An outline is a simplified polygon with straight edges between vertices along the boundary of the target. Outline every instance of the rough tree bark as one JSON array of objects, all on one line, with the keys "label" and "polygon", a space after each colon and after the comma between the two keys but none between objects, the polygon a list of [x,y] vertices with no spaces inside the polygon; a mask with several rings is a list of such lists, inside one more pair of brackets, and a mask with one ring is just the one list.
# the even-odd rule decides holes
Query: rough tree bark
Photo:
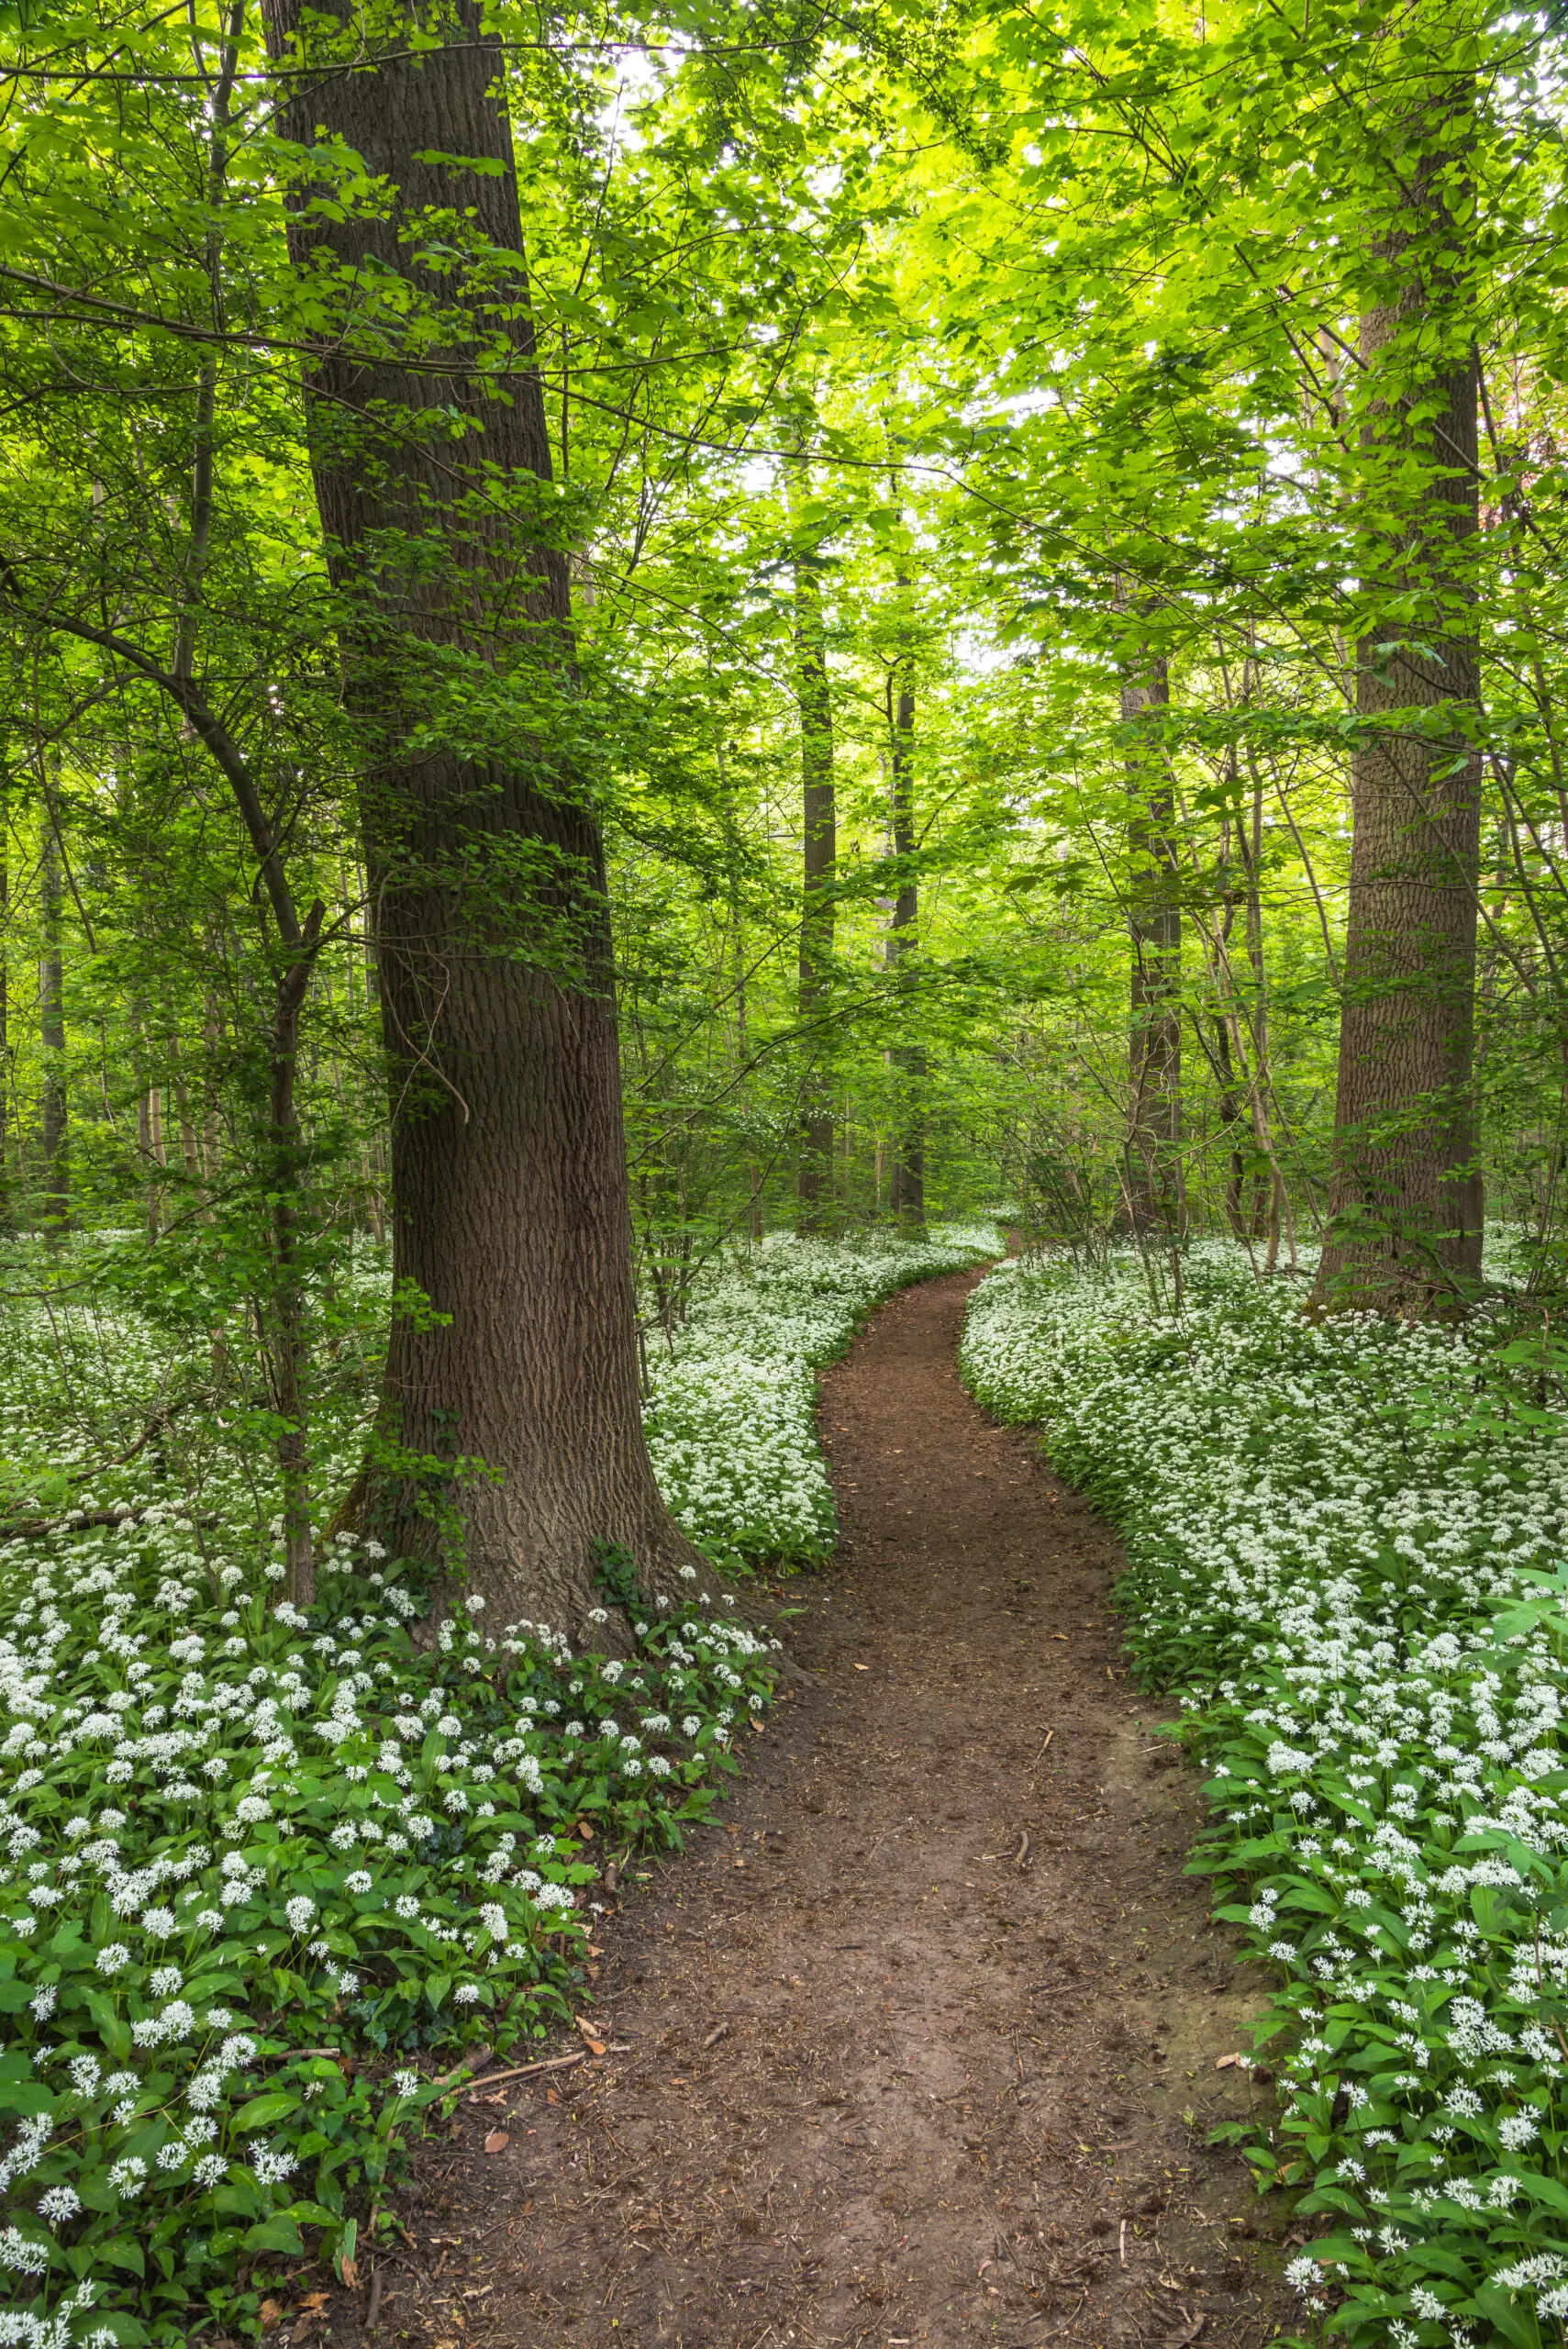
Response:
[{"label": "rough tree bark", "polygon": [[[916,956],[918,932],[918,888],[912,863],[917,846],[914,763],[915,690],[912,657],[906,655],[889,675],[887,691],[890,731],[890,825],[893,851],[902,868],[887,941],[887,963],[901,994],[901,1022],[910,1025],[916,1016]],[[890,1202],[894,1219],[915,1235],[925,1229],[925,1145],[924,1089],[928,1068],[924,1046],[911,1041],[895,1048],[892,1058],[900,1080],[891,1172]]]},{"label": "rough tree bark", "polygon": [[[321,70],[292,83],[285,128],[306,152],[290,230],[301,272],[339,272],[341,336],[324,337],[307,375],[317,500],[333,577],[355,619],[345,630],[350,694],[370,746],[361,790],[392,1097],[391,1173],[395,1283],[428,1301],[393,1321],[384,1431],[412,1459],[452,1469],[455,1512],[430,1513],[428,1475],[384,1477],[366,1518],[395,1552],[465,1569],[503,1624],[526,1618],[578,1633],[595,1604],[596,1544],[623,1546],[656,1592],[702,1570],[665,1509],[650,1466],[641,1421],[627,1174],[603,845],[590,805],[544,740],[492,760],[428,738],[417,747],[424,685],[465,662],[506,687],[526,674],[569,690],[568,568],[517,492],[550,477],[550,452],[533,346],[510,128],[499,94],[503,53],[474,0],[450,0],[440,45],[417,53],[413,23],[384,22],[378,53],[365,47],[350,1],[264,0],[270,50]],[[339,144],[379,178],[383,200],[334,219],[305,208],[324,184],[336,193]],[[395,283],[410,303],[383,302],[377,288]],[[470,247],[454,271],[453,236]]]},{"label": "rough tree bark", "polygon": [[795,571],[796,693],[801,740],[803,792],[803,892],[798,977],[798,1008],[809,1061],[800,1127],[797,1174],[797,1222],[803,1231],[820,1231],[829,1201],[834,1130],[829,1079],[820,1067],[823,1047],[820,1025],[830,998],[836,911],[831,892],[837,863],[836,799],[831,704],[819,578],[809,557],[797,559]]},{"label": "rough tree bark", "polygon": [[1453,1308],[1480,1272],[1483,1208],[1472,1077],[1482,767],[1474,733],[1480,669],[1465,551],[1478,528],[1477,376],[1463,284],[1467,100],[1462,83],[1407,112],[1389,161],[1389,210],[1398,217],[1372,247],[1383,296],[1362,316],[1360,342],[1367,402],[1360,438],[1363,482],[1379,538],[1371,585],[1388,606],[1358,646],[1357,713],[1388,724],[1364,732],[1352,761],[1353,835],[1335,1120],[1335,1174],[1315,1304],[1412,1314]]},{"label": "rough tree bark", "polygon": [[[1181,1029],[1180,998],[1182,941],[1181,884],[1168,766],[1157,738],[1144,744],[1136,738],[1128,763],[1129,932],[1130,944],[1129,1104],[1125,1157],[1126,1212],[1134,1231],[1175,1235],[1183,1221],[1180,1158]],[[1119,692],[1123,724],[1142,727],[1170,702],[1166,658],[1141,651]]]}]

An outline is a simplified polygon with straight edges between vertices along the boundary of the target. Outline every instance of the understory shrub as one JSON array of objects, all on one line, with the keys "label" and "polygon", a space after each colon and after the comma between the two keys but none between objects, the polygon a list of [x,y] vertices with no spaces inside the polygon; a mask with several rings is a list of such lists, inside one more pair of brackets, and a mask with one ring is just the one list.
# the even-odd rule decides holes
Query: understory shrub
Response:
[{"label": "understory shrub", "polygon": [[1120,1525],[1129,1562],[1118,1596],[1140,1677],[1180,1694],[1185,1742],[1207,1763],[1214,1816],[1194,1864],[1219,1879],[1221,1908],[1278,1980],[1258,2041],[1281,2041],[1282,2110],[1274,2127],[1237,2128],[1262,2183],[1305,2188],[1302,2208],[1335,2222],[1288,2271],[1317,2323],[1363,2345],[1507,2342],[1526,2349],[1562,2339],[1568,2312],[1568,1814],[1562,1720],[1568,1664],[1568,1440],[1550,1418],[1481,1377],[1480,1333],[1345,1316],[1308,1322],[1299,1285],[1255,1280],[1242,1251],[1212,1242],[1189,1252],[1184,1310],[1156,1316],[1136,1256],[1098,1275],[1012,1264],[993,1273],[973,1298],[962,1358],[971,1389],[999,1416],[1040,1424],[1051,1461]]},{"label": "understory shrub", "polygon": [[[102,1469],[68,1403],[101,1353],[101,1382],[144,1407],[194,1368],[123,1308],[75,1308],[72,1327],[14,1327],[6,1424],[11,1517],[68,1502],[68,1524],[0,1543],[0,2264],[8,2275],[0,2343],[182,2343],[211,2322],[254,2331],[266,2260],[350,2243],[454,2063],[481,2045],[500,2054],[573,2012],[597,1870],[587,1853],[673,1842],[710,1801],[736,1731],[770,1693],[766,1644],[735,1618],[637,1585],[635,1562],[606,1556],[606,1598],[631,1598],[637,1653],[628,1661],[576,1654],[550,1625],[488,1626],[476,1598],[417,1645],[428,1598],[416,1574],[352,1536],[330,1543],[309,1614],[280,1602],[277,1542],[256,1532],[256,1449],[246,1416],[193,1424],[176,1456],[149,1445]],[[898,1282],[973,1259],[989,1235],[920,1247],[780,1242],[717,1275],[656,1376],[655,1461],[683,1522],[710,1551],[734,1558],[819,1555],[832,1525],[812,1428],[811,1364],[840,1348],[863,1310]],[[347,1414],[323,1488],[351,1466],[355,1428]]]}]

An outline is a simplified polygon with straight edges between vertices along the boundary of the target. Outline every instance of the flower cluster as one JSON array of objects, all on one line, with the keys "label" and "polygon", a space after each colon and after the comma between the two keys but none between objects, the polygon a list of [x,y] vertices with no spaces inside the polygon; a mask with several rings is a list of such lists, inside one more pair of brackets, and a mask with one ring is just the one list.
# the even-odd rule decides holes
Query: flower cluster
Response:
[{"label": "flower cluster", "polygon": [[762,1642],[695,1608],[643,1627],[632,1660],[575,1655],[536,1626],[485,1636],[475,1600],[417,1649],[393,1600],[404,1586],[354,1544],[340,1547],[323,1602],[307,1616],[161,1540],[150,1556],[137,1526],[84,1532],[34,1566],[0,1642],[0,1691],[11,1725],[0,1742],[0,2010],[7,2016],[0,2106],[17,2123],[0,2159],[11,2224],[0,2252],[32,2315],[34,2285],[72,2276],[95,2283],[99,2322],[133,2236],[166,2243],[185,2298],[219,2286],[238,2254],[299,2250],[299,2226],[340,2224],[346,2196],[378,2175],[410,2099],[396,2084],[380,2097],[350,2062],[370,2050],[505,2043],[566,2010],[590,1865],[575,1830],[595,1822],[625,1842],[666,1835],[706,1803],[737,1720],[763,1700],[769,1682]]},{"label": "flower cluster", "polygon": [[1207,1763],[1215,1816],[1198,1861],[1231,1891],[1219,1913],[1242,1926],[1280,1983],[1259,2036],[1284,2040],[1282,2111],[1274,2128],[1241,2132],[1262,2182],[1306,2186],[1305,2208],[1340,2222],[1294,2266],[1305,2299],[1352,2343],[1404,2344],[1555,2339],[1568,2307],[1568,1769],[1561,1729],[1568,1685],[1568,1584],[1554,1576],[1568,1542],[1568,1444],[1537,1412],[1476,1408],[1477,1335],[1361,1316],[1305,1319],[1299,1291],[1254,1280],[1241,1251],[1208,1242],[1190,1253],[1182,1314],[1157,1319],[1136,1257],[1091,1277],[1062,1267],[1002,1267],[975,1293],[962,1351],[971,1388],[1002,1416],[1041,1424],[1053,1462],[1120,1522],[1130,1564],[1119,1595],[1140,1675],[1181,1692],[1185,1742]]}]

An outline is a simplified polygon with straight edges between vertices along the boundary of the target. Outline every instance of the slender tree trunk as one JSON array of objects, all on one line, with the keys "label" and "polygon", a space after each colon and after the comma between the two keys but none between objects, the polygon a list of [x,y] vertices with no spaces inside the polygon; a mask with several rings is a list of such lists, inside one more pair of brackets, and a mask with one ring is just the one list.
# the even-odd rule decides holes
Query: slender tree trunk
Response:
[{"label": "slender tree trunk", "polygon": [[[1482,767],[1475,739],[1480,670],[1466,551],[1478,527],[1478,383],[1462,265],[1467,210],[1462,181],[1469,99],[1461,88],[1411,108],[1388,167],[1397,220],[1373,245],[1385,295],[1362,319],[1361,353],[1367,401],[1361,442],[1367,501],[1381,533],[1365,584],[1387,607],[1358,647],[1357,712],[1368,725],[1351,763],[1354,821],[1335,1121],[1335,1179],[1315,1302],[1408,1314],[1452,1308],[1480,1273],[1483,1207],[1472,1074]],[[1397,712],[1441,713],[1402,724]]]},{"label": "slender tree trunk", "polygon": [[168,1163],[164,1127],[163,1088],[161,1081],[155,1080],[148,1091],[148,1123],[150,1155],[159,1172],[151,1177],[156,1196],[161,1197],[163,1186],[161,1177],[166,1171]]},{"label": "slender tree trunk", "polygon": [[173,1073],[172,1092],[179,1130],[182,1157],[192,1205],[199,1201],[201,1183],[200,1155],[195,1128],[193,1120],[189,1089],[181,1055],[177,1030],[170,1034],[168,1049],[171,1066]]},{"label": "slender tree trunk", "polygon": [[[362,1171],[367,1217],[372,1236],[378,1249],[386,1242],[387,1152],[382,1133],[378,1130],[368,1141],[362,1155]],[[374,1010],[379,1023],[381,1013],[380,979],[375,940],[374,907],[366,891],[363,900],[363,930],[361,964],[366,1007]]]},{"label": "slender tree trunk", "polygon": [[158,1188],[150,1173],[153,1159],[150,1106],[152,1096],[149,1088],[139,1088],[137,1099],[138,1155],[144,1175],[144,1212],[147,1235],[150,1243],[159,1240],[161,1230],[159,1195]]},{"label": "slender tree trunk", "polygon": [[[731,888],[729,930],[733,956],[735,1018],[735,1065],[738,1083],[745,1084],[751,1052],[747,973],[747,943],[740,886],[739,843],[734,836],[733,817],[720,745],[718,761],[720,787],[725,798],[729,840]],[[747,1225],[750,1245],[759,1247],[764,1235],[762,1165],[750,1148],[743,1162],[747,1188]]]},{"label": "slender tree trunk", "polygon": [[[290,233],[302,269],[331,264],[361,285],[402,284],[412,305],[375,304],[323,339],[308,376],[317,491],[332,574],[360,621],[345,627],[351,700],[368,740],[361,799],[391,1083],[394,1280],[428,1303],[395,1317],[387,1366],[386,1430],[405,1453],[446,1467],[462,1527],[432,1513],[429,1476],[384,1478],[368,1512],[395,1552],[465,1568],[504,1625],[526,1617],[579,1631],[595,1604],[596,1544],[625,1547],[656,1594],[702,1564],[670,1520],[651,1475],[641,1420],[628,1185],[603,846],[589,799],[550,746],[551,715],[572,694],[567,560],[538,543],[551,462],[532,338],[509,124],[499,95],[504,52],[474,0],[451,0],[434,47],[426,19],[380,20],[382,55],[366,54],[361,19],[343,0],[321,13],[296,0],[264,0],[270,49],[321,69],[290,83],[286,132],[322,160],[303,180]],[[505,754],[473,757],[461,717],[447,741],[430,707],[464,662],[538,707],[537,725],[513,711]],[[339,217],[305,208],[323,187],[335,194],[344,148],[379,178],[375,202]],[[450,265],[453,236],[474,240],[468,268]]]},{"label": "slender tree trunk", "polygon": [[161,1137],[158,1108],[158,1096],[149,1077],[144,1003],[139,1000],[132,1009],[133,1056],[137,1078],[137,1162],[142,1178],[145,1229],[149,1243],[155,1243],[161,1234],[161,1197],[156,1169],[161,1163]]},{"label": "slender tree trunk", "polygon": [[[911,863],[917,846],[914,763],[915,689],[912,656],[906,656],[889,676],[890,757],[890,824],[893,852],[902,867],[887,941],[887,957],[900,997],[900,1026],[907,1030],[917,1015],[918,885]],[[890,1174],[890,1208],[895,1222],[914,1234],[925,1230],[925,1085],[929,1071],[924,1046],[912,1040],[895,1046],[892,1057],[900,1079]]]},{"label": "slender tree trunk", "polygon": [[41,1133],[44,1167],[43,1221],[46,1238],[56,1242],[70,1230],[71,1198],[69,1113],[63,989],[63,881],[58,832],[59,808],[52,783],[45,776],[40,885],[43,952],[39,967],[39,1034],[43,1063]]},{"label": "slender tree trunk", "polygon": [[[1221,1012],[1212,1016],[1215,1058],[1221,1080],[1219,1112],[1222,1128],[1227,1135],[1233,1137],[1244,1116],[1237,1089],[1229,1021]],[[1243,1214],[1245,1159],[1232,1138],[1226,1155],[1225,1208],[1233,1237],[1240,1241],[1247,1236]]]},{"label": "slender tree trunk", "polygon": [[830,1077],[823,1068],[824,1044],[820,1027],[830,998],[835,930],[834,883],[837,855],[836,803],[832,718],[819,579],[809,557],[797,559],[795,573],[796,684],[803,776],[803,883],[798,1005],[808,1059],[797,1168],[797,1221],[801,1230],[820,1231],[829,1201],[834,1133]]},{"label": "slender tree trunk", "polygon": [[10,897],[9,891],[9,773],[0,766],[0,1237],[9,1237],[16,1230],[15,1193],[10,1158],[10,1121],[12,1074],[9,1027]]},{"label": "slender tree trunk", "polygon": [[308,1401],[306,1378],[306,1278],[299,1248],[305,1223],[304,1149],[297,1111],[297,1080],[301,1014],[312,975],[315,918],[306,937],[307,951],[281,974],[276,983],[271,1045],[269,1192],[272,1239],[272,1291],[266,1301],[267,1356],[272,1405],[281,1425],[275,1446],[282,1496],[286,1593],[292,1601],[306,1604],[314,1595],[314,1549],[310,1508]]},{"label": "slender tree trunk", "polygon": [[[1136,1231],[1174,1235],[1182,1226],[1180,1000],[1182,939],[1179,866],[1168,765],[1157,735],[1145,741],[1135,740],[1128,763],[1129,928],[1130,943],[1129,1107],[1126,1149],[1128,1213]],[[1123,725],[1147,728],[1151,716],[1169,705],[1168,667],[1163,655],[1140,654],[1120,691]]]},{"label": "slender tree trunk", "polygon": [[[1262,885],[1263,785],[1262,773],[1252,764],[1251,807],[1240,828],[1240,843],[1245,880],[1245,945],[1251,982],[1252,1111],[1255,1142],[1268,1159],[1269,1175],[1258,1177],[1254,1230],[1267,1241],[1266,1269],[1273,1274],[1278,1260],[1283,1214],[1288,1212],[1284,1182],[1271,1125],[1273,1089],[1269,982],[1263,939]],[[1290,1257],[1295,1265],[1294,1242]]]},{"label": "slender tree trunk", "polygon": [[208,989],[204,1008],[203,1040],[203,1117],[201,1139],[202,1172],[209,1192],[217,1185],[221,1165],[219,1111],[221,1079],[219,1058],[225,1044],[227,1029],[217,991]]}]

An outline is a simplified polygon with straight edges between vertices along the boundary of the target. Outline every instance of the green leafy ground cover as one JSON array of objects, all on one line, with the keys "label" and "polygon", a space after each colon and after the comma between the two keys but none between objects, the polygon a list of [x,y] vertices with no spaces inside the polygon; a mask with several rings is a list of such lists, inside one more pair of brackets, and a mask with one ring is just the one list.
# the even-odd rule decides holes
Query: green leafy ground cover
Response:
[{"label": "green leafy ground cover", "polygon": [[[479,2044],[504,2053],[573,2010],[596,1873],[577,1831],[595,1828],[598,1851],[673,1843],[711,1801],[737,1729],[771,1691],[765,1642],[673,1591],[637,1590],[632,1659],[575,1654],[550,1625],[495,1625],[460,1604],[431,1643],[412,1636],[429,1603],[416,1574],[352,1537],[333,1545],[309,1615],[276,1601],[281,1565],[258,1509],[251,1416],[201,1414],[117,1465],[96,1464],[106,1409],[200,1385],[174,1334],[123,1307],[54,1302],[10,1328],[5,1447],[12,1509],[70,1506],[75,1524],[0,1546],[6,1598],[0,1634],[0,2017],[1,2188],[0,2256],[10,2284],[0,2343],[179,2343],[210,2324],[253,2329],[266,2257],[349,2246],[450,2068]],[[918,1246],[777,1242],[719,1273],[655,1374],[655,1457],[684,1522],[733,1564],[822,1555],[833,1521],[813,1429],[812,1364],[841,1347],[868,1307],[900,1283],[970,1261],[995,1241],[984,1230]],[[352,1464],[369,1361],[348,1350],[324,1491]],[[611,1561],[606,1597],[636,1587]]]},{"label": "green leafy ground cover", "polygon": [[1479,1335],[1347,1318],[1309,1324],[1298,1285],[1256,1282],[1241,1251],[1212,1242],[1189,1255],[1184,1311],[1156,1316],[1136,1257],[1098,1276],[1010,1264],[993,1273],[973,1298],[962,1353],[971,1389],[999,1416],[1041,1425],[1051,1459],[1121,1527],[1130,1562],[1119,1596],[1140,1677],[1180,1695],[1185,1742],[1206,1765],[1214,1815],[1195,1863],[1216,1876],[1221,1907],[1278,1982],[1259,2034],[1281,2069],[1283,2111],[1246,2146],[1261,2181],[1304,2188],[1303,2209],[1338,2222],[1290,2270],[1312,2323],[1363,2345],[1560,2342],[1568,2312],[1568,1777],[1562,1731],[1568,1636],[1568,1439],[1548,1418],[1482,1379]]}]

